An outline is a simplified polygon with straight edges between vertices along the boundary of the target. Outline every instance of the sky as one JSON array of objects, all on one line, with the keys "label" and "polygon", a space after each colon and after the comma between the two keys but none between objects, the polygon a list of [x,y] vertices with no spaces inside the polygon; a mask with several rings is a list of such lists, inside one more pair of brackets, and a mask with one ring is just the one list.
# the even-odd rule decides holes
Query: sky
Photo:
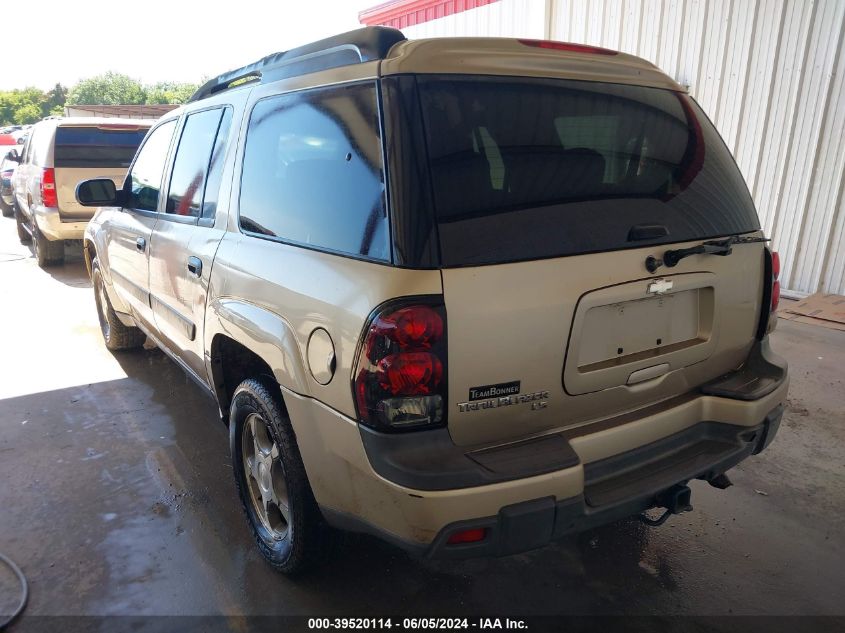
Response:
[{"label": "sky", "polygon": [[[198,83],[203,76],[211,77],[254,61],[266,55],[359,27],[357,15],[360,10],[379,4],[382,0],[142,0],[52,0],[9,2],[3,1],[3,10],[0,14],[0,43],[5,51],[4,63],[0,65],[0,91],[33,86],[47,90],[59,82],[70,87],[79,80],[111,70],[125,74],[147,83],[170,81]],[[8,33],[15,32],[17,55],[10,55]]]}]

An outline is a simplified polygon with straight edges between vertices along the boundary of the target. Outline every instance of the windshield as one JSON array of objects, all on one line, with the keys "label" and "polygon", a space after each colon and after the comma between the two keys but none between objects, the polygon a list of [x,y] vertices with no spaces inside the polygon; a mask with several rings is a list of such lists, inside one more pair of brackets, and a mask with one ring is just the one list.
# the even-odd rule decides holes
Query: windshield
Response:
[{"label": "windshield", "polygon": [[56,131],[54,155],[54,167],[121,167],[128,168],[138,147],[146,134],[148,128],[112,129],[105,127],[58,127]]},{"label": "windshield", "polygon": [[496,263],[568,255],[714,237],[757,230],[760,226],[750,195],[730,153],[700,108],[686,95],[662,89],[566,80],[426,76],[417,78],[442,262],[444,266]]}]

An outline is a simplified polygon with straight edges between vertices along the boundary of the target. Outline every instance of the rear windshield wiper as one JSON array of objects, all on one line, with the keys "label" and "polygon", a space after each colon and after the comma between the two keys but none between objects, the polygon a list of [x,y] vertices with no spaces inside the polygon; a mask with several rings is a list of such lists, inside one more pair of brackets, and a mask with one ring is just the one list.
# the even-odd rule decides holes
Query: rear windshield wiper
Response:
[{"label": "rear windshield wiper", "polygon": [[732,236],[723,240],[714,240],[705,242],[696,246],[682,249],[666,250],[661,260],[652,256],[648,256],[645,261],[645,266],[650,273],[654,273],[660,266],[675,267],[683,258],[697,254],[706,254],[722,256],[731,255],[733,244],[739,244],[771,241],[770,238],[756,237]]}]

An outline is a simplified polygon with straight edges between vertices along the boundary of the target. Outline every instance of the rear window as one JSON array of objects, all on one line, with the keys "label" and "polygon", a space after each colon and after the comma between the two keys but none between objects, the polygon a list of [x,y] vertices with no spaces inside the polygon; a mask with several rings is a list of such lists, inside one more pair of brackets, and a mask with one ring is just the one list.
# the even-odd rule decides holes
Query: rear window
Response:
[{"label": "rear window", "polygon": [[58,127],[56,131],[54,151],[54,167],[121,167],[128,168],[138,147],[146,134],[148,128],[139,128],[125,129],[102,127]]},{"label": "rear window", "polygon": [[453,266],[505,262],[613,250],[741,233],[760,228],[750,194],[730,153],[700,108],[688,96],[663,89],[564,80],[449,77],[418,77],[442,265]]}]

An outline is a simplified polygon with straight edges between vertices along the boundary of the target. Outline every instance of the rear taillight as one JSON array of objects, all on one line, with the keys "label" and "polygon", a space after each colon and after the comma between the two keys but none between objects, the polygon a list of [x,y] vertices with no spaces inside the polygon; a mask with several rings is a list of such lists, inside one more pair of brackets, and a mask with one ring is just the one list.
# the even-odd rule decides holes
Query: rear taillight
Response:
[{"label": "rear taillight", "polygon": [[354,372],[354,395],[359,421],[378,430],[402,430],[445,425],[446,397],[446,316],[442,298],[437,299],[417,298],[384,306],[371,318],[364,332]]},{"label": "rear taillight", "polygon": [[48,207],[57,207],[58,205],[55,178],[55,173],[53,168],[46,168],[42,170],[41,187],[41,197],[43,206]]},{"label": "rear taillight", "polygon": [[772,262],[772,280],[771,303],[771,313],[774,313],[778,307],[780,296],[780,284],[779,280],[780,268],[780,261],[779,254],[773,251],[771,254]]}]

